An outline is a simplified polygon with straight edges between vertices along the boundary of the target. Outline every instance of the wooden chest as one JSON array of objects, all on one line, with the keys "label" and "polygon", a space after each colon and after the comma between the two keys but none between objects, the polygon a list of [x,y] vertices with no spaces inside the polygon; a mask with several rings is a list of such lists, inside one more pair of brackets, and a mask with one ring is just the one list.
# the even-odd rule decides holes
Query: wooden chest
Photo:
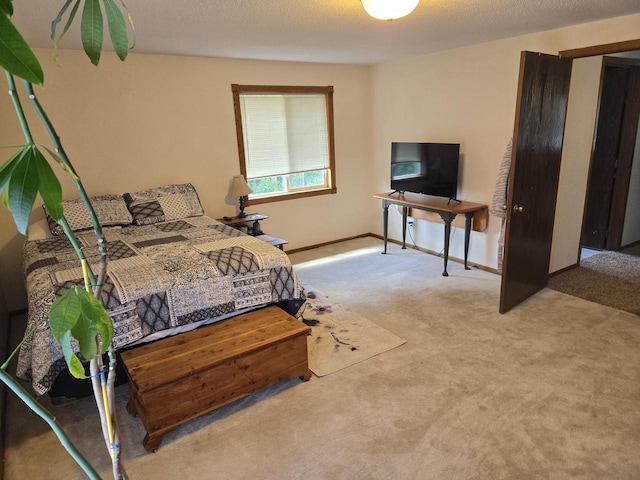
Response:
[{"label": "wooden chest", "polygon": [[121,358],[128,376],[130,397],[127,407],[129,412],[140,416],[147,432],[143,445],[147,451],[156,450],[164,435],[182,423],[281,380],[297,377],[307,381],[310,377],[307,359],[307,335],[311,329],[276,306],[251,312],[182,334],[123,352]]}]

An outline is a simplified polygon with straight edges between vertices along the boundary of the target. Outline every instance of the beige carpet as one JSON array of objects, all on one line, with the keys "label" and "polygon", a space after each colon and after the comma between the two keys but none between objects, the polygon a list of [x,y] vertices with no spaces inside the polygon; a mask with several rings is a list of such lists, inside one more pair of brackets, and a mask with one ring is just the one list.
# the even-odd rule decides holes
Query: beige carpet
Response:
[{"label": "beige carpet", "polygon": [[[640,317],[548,289],[503,316],[498,313],[500,277],[451,262],[447,279],[441,276],[443,259],[390,244],[389,255],[380,255],[382,242],[369,237],[291,255],[301,279],[359,315],[407,340],[404,345],[324,377],[284,382],[189,422],[165,437],[157,454],[146,453],[141,444],[144,433],[140,420],[125,413],[126,389],[118,387],[118,409],[122,425],[124,463],[132,479],[303,480],[347,479],[456,480],[631,479],[640,478]],[[53,438],[47,427],[13,399],[9,401],[5,479],[79,479],[83,476]],[[91,399],[52,409],[103,476],[109,479],[109,463],[100,436]]]},{"label": "beige carpet", "polygon": [[360,315],[330,300],[327,296],[311,286],[305,285],[307,300],[296,316],[312,329],[311,333],[308,338],[308,358],[310,370],[317,376],[323,376],[333,373],[402,345],[405,341],[387,330],[378,326]]},{"label": "beige carpet", "polygon": [[640,315],[640,257],[614,251],[604,251],[580,261],[580,266],[551,277],[548,284],[550,288],[597,303]]}]

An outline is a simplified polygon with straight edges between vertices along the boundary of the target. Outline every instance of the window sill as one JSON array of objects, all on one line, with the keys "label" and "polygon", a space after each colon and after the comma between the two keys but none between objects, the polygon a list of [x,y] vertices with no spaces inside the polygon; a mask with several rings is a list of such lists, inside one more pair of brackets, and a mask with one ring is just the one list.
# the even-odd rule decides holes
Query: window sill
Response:
[{"label": "window sill", "polygon": [[328,188],[322,189],[303,192],[289,193],[250,199],[248,199],[244,204],[248,206],[275,202],[322,195],[338,193],[335,187],[333,188]]}]

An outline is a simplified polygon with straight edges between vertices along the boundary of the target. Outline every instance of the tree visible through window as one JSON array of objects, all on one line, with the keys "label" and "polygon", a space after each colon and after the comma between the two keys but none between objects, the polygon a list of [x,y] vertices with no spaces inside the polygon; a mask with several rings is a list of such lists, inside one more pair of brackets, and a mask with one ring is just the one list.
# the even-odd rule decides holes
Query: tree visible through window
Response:
[{"label": "tree visible through window", "polygon": [[240,168],[253,192],[249,197],[249,203],[259,203],[335,192],[335,166],[333,122],[333,87],[261,86],[234,85],[232,87],[236,120]]}]

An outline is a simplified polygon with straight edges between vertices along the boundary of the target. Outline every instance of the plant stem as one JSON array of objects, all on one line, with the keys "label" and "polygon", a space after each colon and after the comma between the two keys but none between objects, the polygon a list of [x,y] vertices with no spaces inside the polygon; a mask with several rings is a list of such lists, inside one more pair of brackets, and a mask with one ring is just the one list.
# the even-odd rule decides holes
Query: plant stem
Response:
[{"label": "plant stem", "polygon": [[[96,238],[99,255],[99,270],[97,280],[91,268],[87,268],[87,273],[93,288],[93,295],[100,300],[102,288],[107,275],[107,247],[98,218],[81,181],[72,165],[52,124],[38,100],[30,82],[23,80],[24,87],[34,108],[47,131],[54,145],[55,150],[64,166],[69,171],[79,193],[81,199],[90,216]],[[115,397],[114,393],[115,375],[115,358],[112,345],[109,346],[110,367],[106,374],[106,392],[97,388],[94,368],[102,369],[102,360],[99,355],[90,361],[94,395],[101,420],[103,432],[112,461],[114,479],[127,479],[126,474],[120,460],[120,440],[119,433],[116,428],[115,436],[106,434],[106,430],[110,431],[117,423],[115,409]],[[60,223],[75,249],[78,257],[83,263],[87,260],[79,247],[78,243],[64,216]]]},{"label": "plant stem", "polygon": [[36,400],[10,375],[4,369],[0,369],[0,380],[10,388],[29,408],[46,422],[54,432],[63,446],[90,479],[101,480],[98,474],[71,442],[66,434],[58,423],[55,417],[49,412]]},{"label": "plant stem", "polygon": [[24,87],[34,108],[39,116],[49,135],[54,145],[56,152],[66,167],[72,173],[72,177],[78,191],[81,199],[89,214],[97,240],[98,250],[100,258],[100,269],[97,280],[92,279],[92,283],[95,285],[94,294],[99,299],[106,273],[106,242],[102,232],[102,228],[84,187],[73,167],[62,145],[59,137],[52,124],[38,100],[34,92],[32,84],[24,79],[23,81]]},{"label": "plant stem", "polygon": [[[89,281],[84,281],[93,287],[93,295],[100,300],[103,283],[106,277],[106,268],[107,256],[106,241],[102,233],[102,228],[84,187],[67,156],[56,132],[53,126],[36,97],[30,82],[22,80],[31,102],[54,145],[56,154],[54,157],[71,176],[75,184],[83,203],[89,214],[97,241],[97,246],[99,254],[99,270],[97,278],[89,266],[86,272]],[[109,405],[114,399],[113,392],[115,371],[109,370],[108,391],[103,394],[109,404],[105,405],[100,396],[94,394],[103,426],[105,419],[109,426],[116,425],[114,405]],[[15,88],[15,83],[12,74],[6,73],[10,89],[9,93],[12,98],[15,110],[27,142],[33,144],[31,133],[21,104]],[[111,455],[114,479],[126,479],[126,474],[120,461],[120,443],[119,434],[109,435],[107,446]],[[20,387],[21,391],[26,397],[17,392],[26,404],[48,422],[53,430],[60,437],[65,434],[55,422],[55,418],[29,396],[27,392]],[[71,229],[64,215],[59,222],[81,262],[86,266],[86,258],[80,244]],[[89,465],[84,458],[75,450],[66,437],[63,438],[67,441],[63,443],[74,459],[84,468],[83,464]],[[19,386],[3,369],[2,378],[15,391],[14,386]],[[92,478],[100,478],[96,476],[88,475]],[[112,345],[108,351],[113,352]],[[72,448],[75,453],[70,453]]]},{"label": "plant stem", "polygon": [[9,72],[5,71],[9,88],[9,94],[11,98],[22,129],[23,133],[25,137],[26,143],[33,143],[32,136],[17,93],[15,86],[15,82],[13,76]]},{"label": "plant stem", "polygon": [[0,369],[5,370],[7,369],[9,364],[14,356],[18,353],[21,348],[36,331],[47,319],[46,317],[38,322],[31,330],[24,335],[22,340],[20,343],[13,351],[4,363],[0,367]]}]

